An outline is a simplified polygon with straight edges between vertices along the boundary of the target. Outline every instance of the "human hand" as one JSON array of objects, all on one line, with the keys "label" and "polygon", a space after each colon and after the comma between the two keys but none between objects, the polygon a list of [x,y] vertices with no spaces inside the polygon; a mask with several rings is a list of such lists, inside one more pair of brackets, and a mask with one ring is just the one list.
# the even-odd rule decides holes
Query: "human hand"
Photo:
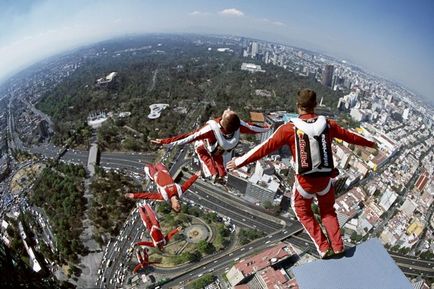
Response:
[{"label": "human hand", "polygon": [[226,169],[230,171],[234,170],[236,168],[235,159],[234,157],[233,159],[226,164]]},{"label": "human hand", "polygon": [[201,175],[201,171],[199,171],[201,170],[197,171],[193,174],[196,175],[198,177],[202,176]]},{"label": "human hand", "polygon": [[162,139],[156,139],[154,140],[150,140],[150,142],[157,145],[161,145],[162,143]]}]

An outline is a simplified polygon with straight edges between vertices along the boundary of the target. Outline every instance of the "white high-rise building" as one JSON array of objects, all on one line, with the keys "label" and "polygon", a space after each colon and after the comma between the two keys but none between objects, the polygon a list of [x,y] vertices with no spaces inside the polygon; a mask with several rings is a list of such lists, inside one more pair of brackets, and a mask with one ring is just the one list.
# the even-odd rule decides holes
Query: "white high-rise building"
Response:
[{"label": "white high-rise building", "polygon": [[259,46],[257,42],[252,42],[251,47],[251,57],[254,58],[255,58],[259,51]]},{"label": "white high-rise building", "polygon": [[407,109],[404,109],[403,115],[403,119],[406,120],[408,120],[410,111],[410,108],[405,108]]}]

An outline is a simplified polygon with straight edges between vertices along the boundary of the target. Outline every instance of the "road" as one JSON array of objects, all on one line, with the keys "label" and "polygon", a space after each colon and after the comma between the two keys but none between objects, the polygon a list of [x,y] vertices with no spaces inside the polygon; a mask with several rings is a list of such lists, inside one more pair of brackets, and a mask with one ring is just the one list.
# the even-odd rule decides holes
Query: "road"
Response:
[{"label": "road", "polygon": [[[137,173],[143,173],[143,166],[147,163],[152,163],[155,158],[155,153],[127,152],[102,152],[100,156],[100,166],[105,168],[114,169],[123,169]],[[88,158],[88,151],[68,149],[65,154],[60,158],[63,160],[82,165],[86,167]],[[33,153],[42,155],[48,158],[56,158],[62,150],[62,148],[51,145],[43,145],[30,148],[31,153]]]},{"label": "road", "polygon": [[[231,218],[231,222],[239,227],[252,228],[265,232],[270,239],[270,245],[282,239],[285,235],[286,241],[301,248],[308,248],[311,254],[317,255],[315,247],[307,234],[303,232],[293,235],[288,228],[296,227],[298,232],[302,229],[298,222],[286,221],[286,227],[272,219],[258,212],[252,212],[253,208],[240,201],[234,206],[235,197],[229,197],[222,187],[198,180],[184,196],[186,201],[193,201],[195,204]],[[112,242],[107,248],[102,268],[104,268],[108,260],[113,260],[111,266],[102,272],[99,282],[98,288],[112,288],[123,283],[115,280],[125,274],[124,280],[130,272],[132,265],[128,263],[132,256],[127,251],[136,241],[140,240],[145,230],[136,213],[131,216],[118,238],[118,242]],[[198,268],[189,266],[189,270],[166,285],[163,288],[191,280],[204,273],[225,268],[237,258],[241,258],[253,250],[258,250],[264,246],[264,242],[258,241],[258,247],[253,243],[238,249],[230,253],[213,256],[211,261],[208,257],[197,264]],[[131,154],[111,153],[107,155],[103,153],[101,157],[101,164],[106,163],[108,167],[126,168],[141,173],[143,166],[143,160],[147,156]],[[421,275],[434,278],[434,271],[430,262],[416,261],[407,257],[391,254],[403,272],[409,276]],[[172,174],[180,170],[188,151],[182,149],[176,156],[173,164],[170,169]],[[165,270],[154,269],[154,272],[163,273]],[[72,152],[76,159],[79,154]],[[64,157],[69,158],[70,151]],[[103,162],[104,158],[108,162]],[[111,285],[109,280],[113,280]],[[251,247],[256,248],[247,250]],[[182,270],[180,267],[177,271]],[[106,282],[102,282],[105,278]]]},{"label": "road", "polygon": [[[241,202],[237,205],[233,205],[235,197],[227,197],[222,188],[199,180],[192,186],[190,191],[185,194],[185,199],[210,210],[216,211],[220,214],[231,218],[232,223],[240,227],[254,228],[264,232],[271,237],[269,245],[282,239],[280,235],[286,230],[290,235],[288,228],[257,213],[252,213],[252,206],[247,206]],[[101,267],[104,271],[99,275],[97,284],[99,288],[113,288],[123,282],[115,281],[123,275],[127,276],[132,265],[128,263],[132,255],[126,251],[139,239],[144,232],[144,228],[137,214],[132,214],[124,226],[116,241],[114,241],[107,247]],[[101,166],[106,168],[123,169],[137,173],[142,173],[144,163],[153,162],[154,154],[111,152],[102,152],[101,157]],[[179,277],[174,281],[167,284],[175,284],[195,278],[200,274],[204,274],[208,271],[220,270],[227,267],[234,259],[244,257],[250,250],[243,247],[231,253],[218,258],[218,262],[207,259],[202,263],[197,264],[201,268],[195,268]],[[390,253],[403,272],[408,276],[416,276],[420,275],[434,279],[433,261],[416,260],[412,257],[408,257]],[[309,237],[304,233],[290,236],[286,241],[302,248],[309,247],[310,253],[316,254],[315,248]],[[68,150],[62,158],[63,160],[87,165],[88,153],[84,151]],[[171,173],[179,171],[188,151],[182,149],[175,158],[175,162],[170,168]],[[48,157],[54,157],[60,149],[51,147],[39,147],[32,150]],[[252,243],[256,251],[263,247],[263,242],[255,248],[256,243]],[[290,227],[297,224],[288,220],[285,224]],[[111,265],[105,269],[108,260],[112,260]],[[253,247],[250,243],[248,248]]]},{"label": "road", "polygon": [[163,285],[162,288],[173,288],[174,286],[181,285],[194,280],[205,274],[224,269],[228,270],[236,261],[254,253],[255,252],[259,252],[267,248],[275,245],[279,242],[303,230],[302,226],[298,224],[289,227],[284,230],[280,230],[269,235],[263,238],[258,239],[248,244],[238,248],[230,252],[227,252],[220,255],[207,262],[196,265],[188,272],[178,275],[176,279]]}]

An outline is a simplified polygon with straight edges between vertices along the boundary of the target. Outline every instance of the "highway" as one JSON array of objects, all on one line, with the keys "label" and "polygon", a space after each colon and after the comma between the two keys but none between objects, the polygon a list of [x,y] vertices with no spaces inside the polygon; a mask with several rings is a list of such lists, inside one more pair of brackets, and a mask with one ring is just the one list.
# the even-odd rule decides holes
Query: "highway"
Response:
[{"label": "highway", "polygon": [[[224,269],[233,263],[234,259],[243,257],[254,250],[259,250],[284,239],[290,243],[304,249],[308,249],[311,254],[318,256],[314,245],[306,233],[302,232],[302,226],[296,221],[286,220],[286,228],[282,221],[254,210],[254,206],[248,205],[236,197],[231,197],[224,191],[222,186],[211,184],[205,181],[199,180],[184,195],[185,200],[231,218],[231,222],[237,226],[257,229],[267,234],[266,238],[270,238],[269,243],[265,246],[263,238],[229,253],[223,253],[206,258],[194,267],[190,264],[176,269],[175,272],[186,270],[173,281],[163,286],[163,288],[181,284],[198,277],[198,275]],[[123,283],[115,280],[125,274],[124,280],[130,274],[133,265],[129,263],[132,254],[126,252],[136,241],[146,238],[145,230],[136,212],[127,222],[125,228],[118,237],[119,242],[112,242],[105,253],[105,260],[113,260],[111,266],[102,273],[99,282],[98,288],[112,288]],[[434,271],[430,262],[425,262],[402,256],[391,254],[403,272],[408,276],[414,276],[423,274],[423,276],[434,278]],[[124,154],[118,153],[105,156],[103,152],[100,159],[103,165],[103,159],[108,157],[107,166],[113,168],[115,164],[117,168],[129,166],[135,172],[142,172],[144,155],[129,154],[126,159],[122,160]],[[175,158],[175,162],[170,170],[172,174],[179,170],[187,154],[187,150],[181,150]],[[165,271],[155,267],[152,272],[157,273],[171,272],[170,268]],[[102,269],[107,263],[102,262]],[[181,179],[181,182],[185,180],[186,176]],[[113,280],[111,285],[109,280]],[[238,200],[237,204],[233,203]],[[105,278],[106,282],[102,282]]]},{"label": "highway", "polygon": [[[280,235],[286,231],[289,238],[285,241],[302,248],[309,248],[309,253],[317,255],[316,250],[311,240],[304,232],[289,236],[290,234],[288,227],[295,226],[302,229],[298,222],[287,220],[286,227],[282,224],[264,216],[258,212],[252,212],[255,206],[244,204],[242,200],[235,206],[234,202],[237,198],[228,196],[221,186],[198,180],[185,195],[185,200],[231,218],[231,222],[237,226],[257,229],[271,236],[271,244],[281,240]],[[137,214],[133,214],[124,227],[121,234],[107,247],[101,267],[104,271],[98,276],[98,288],[111,288],[122,283],[115,280],[125,274],[124,280],[129,273],[133,265],[129,263],[132,254],[127,252],[134,242],[138,241],[145,230]],[[108,153],[102,152],[100,162],[102,167],[116,169],[124,169],[137,173],[141,173],[145,163],[153,161],[154,155],[150,154],[113,152]],[[224,269],[237,258],[241,258],[251,250],[242,247],[228,254],[223,253],[222,257],[218,256],[212,257],[217,259],[210,260],[205,258],[205,264],[199,263],[199,268],[188,266],[192,271],[184,274],[166,285],[163,288],[194,279],[199,275],[211,271]],[[417,276],[421,275],[425,277],[434,278],[433,261],[426,261],[399,255],[394,253],[390,254],[402,271],[408,276]],[[68,150],[62,158],[63,160],[87,165],[88,153],[84,151]],[[170,170],[173,174],[180,169],[188,150],[181,149],[175,158],[175,161]],[[58,151],[52,148],[43,150],[32,148],[33,152],[37,152],[48,157],[53,157]],[[105,269],[108,260],[112,260],[111,265]],[[159,268],[154,272],[162,272]],[[256,243],[252,243],[254,248]],[[249,244],[248,248],[253,247]],[[259,247],[263,246],[263,242]]]},{"label": "highway", "polygon": [[[131,256],[127,254],[127,250],[138,240],[142,232],[144,232],[144,228],[136,211],[127,222],[127,225],[117,238],[119,241],[109,245],[105,254],[106,257],[102,263],[101,268],[104,268],[109,260],[114,260],[108,270],[104,270],[98,285],[99,288],[111,288],[117,284],[114,280],[112,285],[109,281],[117,278],[119,270],[123,272],[124,268]],[[217,200],[210,194],[204,193],[202,198],[202,190],[199,197],[196,193],[188,192],[185,200],[190,200],[195,199],[196,204],[211,210],[216,209],[219,214],[229,216],[232,222],[241,227],[251,227],[256,226],[262,228],[268,232],[282,233],[283,226],[270,221],[264,217],[258,216],[245,212],[241,209],[225,203],[226,210],[222,212],[221,208],[217,208],[211,205],[216,202],[224,202],[224,200]],[[154,272],[163,273],[171,270],[164,270],[156,268]],[[229,257],[233,256],[238,257],[238,252],[233,252]],[[191,264],[184,266],[185,270],[189,270]],[[206,257],[202,262],[212,262]],[[301,230],[301,226],[293,226],[297,230]],[[221,253],[222,258],[228,255],[226,253]],[[146,233],[142,239],[148,238]],[[121,266],[121,269],[112,269]],[[174,270],[180,272],[181,268]],[[213,198],[213,202],[208,200]],[[272,234],[272,236],[280,237]],[[102,282],[105,278],[106,282]]]},{"label": "highway", "polygon": [[[102,152],[100,155],[100,166],[109,169],[123,169],[138,173],[143,173],[143,166],[147,163],[152,163],[155,158],[155,153],[127,152]],[[89,153],[87,151],[68,149],[65,154],[61,158],[62,160],[82,165],[86,167]],[[42,155],[48,158],[56,158],[62,150],[62,148],[51,145],[43,145],[30,148],[31,153],[33,153]]]},{"label": "highway", "polygon": [[254,253],[255,252],[259,252],[267,248],[275,245],[282,240],[288,238],[304,229],[300,225],[296,224],[289,227],[284,230],[280,230],[243,246],[237,248],[237,249],[217,255],[213,259],[203,263],[195,265],[187,272],[179,274],[176,279],[163,285],[162,288],[173,288],[174,286],[181,285],[194,280],[205,274],[224,269],[227,271],[236,261]]}]

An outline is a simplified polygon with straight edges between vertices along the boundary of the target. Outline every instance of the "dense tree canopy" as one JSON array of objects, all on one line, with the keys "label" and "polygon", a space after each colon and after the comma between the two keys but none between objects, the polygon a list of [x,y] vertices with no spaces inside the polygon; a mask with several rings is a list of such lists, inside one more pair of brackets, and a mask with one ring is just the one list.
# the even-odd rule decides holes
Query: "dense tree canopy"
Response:
[{"label": "dense tree canopy", "polygon": [[85,169],[81,166],[70,164],[60,163],[44,169],[34,188],[34,191],[30,199],[36,205],[43,208],[47,214],[53,227],[56,239],[56,243],[61,257],[64,261],[77,261],[77,254],[85,253],[83,245],[80,241],[79,237],[83,229],[82,220],[84,218],[85,202],[83,195],[83,178],[85,175]]},{"label": "dense tree canopy", "polygon": [[[129,150],[149,149],[148,139],[167,136],[182,131],[185,126],[178,126],[186,118],[176,107],[183,107],[188,111],[205,108],[203,122],[210,117],[220,115],[228,106],[237,111],[246,119],[250,110],[260,111],[281,110],[293,111],[295,107],[295,95],[300,88],[309,87],[317,91],[318,97],[324,97],[324,104],[336,107],[339,92],[332,91],[312,79],[295,74],[281,67],[263,64],[264,73],[251,73],[240,70],[241,63],[247,60],[234,53],[220,53],[215,50],[208,51],[208,45],[198,45],[184,38],[168,38],[163,41],[159,39],[162,44],[157,50],[151,47],[137,51],[117,53],[116,47],[138,44],[133,42],[105,44],[106,53],[95,57],[87,57],[76,71],[53,89],[48,91],[42,98],[37,107],[54,118],[56,125],[56,138],[59,142],[73,136],[81,141],[76,143],[85,143],[90,135],[85,123],[90,113],[105,111],[114,113],[113,120],[105,123],[98,134],[98,138],[103,148]],[[151,103],[167,103],[171,106],[164,111],[159,119],[151,120],[147,118]],[[114,70],[119,74],[111,84],[102,86],[96,84],[97,79],[106,75]],[[257,89],[268,90],[270,94],[269,98],[255,94]],[[156,45],[151,38],[135,41],[145,45]],[[131,112],[130,117],[118,118],[116,114],[125,111]],[[238,47],[234,46],[234,51],[238,51]]]}]

